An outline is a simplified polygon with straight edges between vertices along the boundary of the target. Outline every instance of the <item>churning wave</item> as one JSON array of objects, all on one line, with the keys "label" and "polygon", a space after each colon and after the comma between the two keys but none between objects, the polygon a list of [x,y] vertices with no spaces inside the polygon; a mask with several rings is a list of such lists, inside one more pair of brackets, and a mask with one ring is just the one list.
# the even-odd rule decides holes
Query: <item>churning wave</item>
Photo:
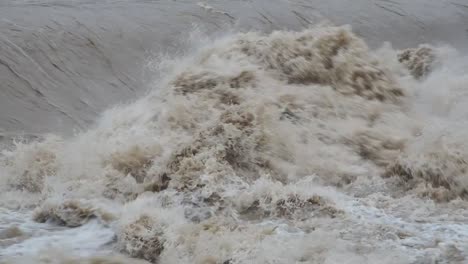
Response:
[{"label": "churning wave", "polygon": [[468,251],[467,200],[468,196],[467,93],[468,78],[466,60],[452,48],[425,45],[405,50],[395,50],[389,44],[373,51],[346,26],[320,25],[299,32],[277,31],[270,34],[238,33],[208,42],[190,55],[160,62],[161,77],[150,94],[131,104],[107,110],[93,128],[69,138],[52,135],[27,143],[19,141],[1,153],[0,216],[0,263],[257,263],[466,263]]}]

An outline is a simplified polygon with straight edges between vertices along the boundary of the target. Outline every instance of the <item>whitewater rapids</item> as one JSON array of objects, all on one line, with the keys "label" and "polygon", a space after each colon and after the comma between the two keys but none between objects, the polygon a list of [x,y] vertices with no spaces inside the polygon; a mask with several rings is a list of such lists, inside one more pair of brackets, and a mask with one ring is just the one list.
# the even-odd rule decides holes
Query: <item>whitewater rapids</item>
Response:
[{"label": "whitewater rapids", "polygon": [[[152,78],[150,91],[134,102],[107,109],[92,126],[73,135],[47,134],[32,140],[17,140],[3,148],[0,157],[0,263],[221,263],[403,263],[414,264],[437,263],[468,263],[468,60],[461,51],[449,46],[421,44],[408,49],[396,49],[389,43],[373,49],[348,26],[337,26],[326,22],[298,30],[275,30],[270,33],[251,31],[208,38],[204,32],[193,31],[187,41],[193,47],[183,54],[159,56],[147,65],[157,77]],[[225,12],[201,3],[200,8],[225,16]]]}]

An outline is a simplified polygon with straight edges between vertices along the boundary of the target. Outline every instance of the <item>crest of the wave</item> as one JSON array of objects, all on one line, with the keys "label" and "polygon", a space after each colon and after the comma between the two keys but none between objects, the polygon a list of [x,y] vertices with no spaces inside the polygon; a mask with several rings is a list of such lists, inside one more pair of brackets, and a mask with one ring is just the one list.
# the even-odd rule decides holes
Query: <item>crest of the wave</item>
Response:
[{"label": "crest of the wave", "polygon": [[[93,129],[70,138],[48,136],[42,141],[16,144],[14,148],[3,151],[1,158],[1,205],[12,209],[33,210],[34,221],[51,225],[79,228],[95,223],[111,229],[117,237],[106,245],[131,257],[162,263],[376,263],[423,263],[429,259],[463,261],[466,251],[467,234],[463,232],[467,189],[467,167],[466,124],[459,121],[468,115],[466,90],[467,78],[461,60],[456,61],[447,49],[424,46],[400,52],[388,46],[374,52],[347,27],[320,26],[299,32],[276,31],[268,35],[252,32],[232,35],[212,42],[187,57],[161,65],[168,66],[150,94],[134,103],[106,111]],[[92,263],[89,257],[71,258],[78,263]],[[441,210],[447,213],[446,220],[437,215]],[[451,225],[440,227],[440,221],[448,221]],[[443,236],[441,228],[451,234]],[[100,243],[95,250],[102,250]]]}]

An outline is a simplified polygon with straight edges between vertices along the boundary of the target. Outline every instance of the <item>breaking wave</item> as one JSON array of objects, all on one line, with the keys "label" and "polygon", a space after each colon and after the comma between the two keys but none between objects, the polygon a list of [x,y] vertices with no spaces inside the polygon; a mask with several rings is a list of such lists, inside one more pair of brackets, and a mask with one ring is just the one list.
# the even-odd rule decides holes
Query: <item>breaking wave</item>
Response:
[{"label": "breaking wave", "polygon": [[216,40],[185,57],[159,63],[161,77],[150,94],[134,103],[106,111],[92,129],[67,139],[52,135],[34,142],[16,142],[15,146],[2,152],[1,159],[0,207],[27,212],[27,218],[65,230],[78,229],[87,234],[101,228],[103,241],[87,255],[75,254],[73,249],[59,251],[46,247],[41,251],[19,256],[11,249],[34,235],[20,225],[9,225],[7,231],[0,234],[0,247],[5,248],[5,263],[136,263],[142,261],[165,263],[429,263],[465,263],[468,252],[467,243],[468,156],[467,133],[468,102],[466,64],[457,52],[447,47],[422,46],[402,51],[395,50],[388,44],[377,50],[372,50],[347,27],[321,25],[299,32],[277,31],[267,35],[252,32],[232,35]]}]

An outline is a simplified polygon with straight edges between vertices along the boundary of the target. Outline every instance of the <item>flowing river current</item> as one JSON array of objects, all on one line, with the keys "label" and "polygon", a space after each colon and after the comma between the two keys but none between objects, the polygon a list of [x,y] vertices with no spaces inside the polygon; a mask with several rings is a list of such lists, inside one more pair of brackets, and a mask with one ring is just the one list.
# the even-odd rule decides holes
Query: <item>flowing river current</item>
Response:
[{"label": "flowing river current", "polygon": [[262,263],[359,264],[365,263],[468,264],[468,12],[468,3],[463,0],[359,0],[353,1],[217,0],[205,1],[159,0],[0,0],[0,264],[74,264],[177,263],[218,264]]}]

